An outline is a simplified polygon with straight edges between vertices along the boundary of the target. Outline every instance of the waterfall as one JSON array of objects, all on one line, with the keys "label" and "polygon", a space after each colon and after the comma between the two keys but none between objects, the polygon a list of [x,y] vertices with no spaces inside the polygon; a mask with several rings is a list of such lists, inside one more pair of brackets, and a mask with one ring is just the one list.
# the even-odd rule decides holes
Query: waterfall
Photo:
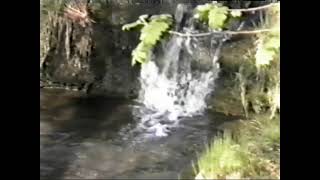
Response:
[{"label": "waterfall", "polygon": [[218,77],[219,73],[219,64],[217,61],[223,39],[223,37],[189,38],[174,36],[168,42],[164,43],[162,50],[163,54],[156,55],[146,63],[142,64],[140,78],[141,87],[138,100],[142,105],[135,109],[135,114],[138,119],[138,127],[149,133],[159,136],[167,136],[171,128],[177,127],[180,121],[184,117],[190,117],[203,114],[207,107],[206,100],[209,95],[214,91],[215,85],[215,81]]},{"label": "waterfall", "polygon": [[[178,127],[180,121],[185,117],[190,117],[203,114],[207,107],[206,98],[214,92],[215,85],[215,81],[218,77],[219,73],[219,63],[217,62],[222,44],[225,39],[224,35],[214,35],[203,37],[181,37],[177,35],[173,35],[167,42],[162,42],[161,50],[153,55],[149,61],[141,66],[140,80],[141,86],[140,92],[137,101],[143,105],[134,108],[134,116],[137,118],[138,124],[137,128],[152,135],[159,136],[167,136],[172,128]],[[183,28],[183,32],[197,33],[191,25]]]}]

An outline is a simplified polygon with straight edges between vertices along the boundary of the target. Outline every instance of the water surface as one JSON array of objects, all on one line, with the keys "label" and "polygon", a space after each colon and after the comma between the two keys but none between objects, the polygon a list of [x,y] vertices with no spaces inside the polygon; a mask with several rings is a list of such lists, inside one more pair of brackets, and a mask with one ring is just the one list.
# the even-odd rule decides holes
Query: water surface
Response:
[{"label": "water surface", "polygon": [[196,157],[196,152],[201,152],[205,143],[212,139],[216,132],[217,124],[227,118],[217,114],[213,114],[183,119],[178,128],[172,129],[168,137],[150,137],[135,130],[137,120],[132,116],[132,108],[137,105],[132,101],[99,97],[87,97],[79,93],[53,90],[41,90],[40,99],[40,178],[66,179],[71,178],[85,179],[106,178],[135,178],[139,179],[158,178],[167,178],[190,177],[191,167],[192,162]]}]

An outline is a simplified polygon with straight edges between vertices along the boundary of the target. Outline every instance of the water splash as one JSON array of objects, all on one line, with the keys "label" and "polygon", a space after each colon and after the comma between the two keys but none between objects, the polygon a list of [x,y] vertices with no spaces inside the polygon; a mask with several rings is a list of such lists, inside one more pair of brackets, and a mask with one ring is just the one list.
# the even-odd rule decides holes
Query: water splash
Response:
[{"label": "water splash", "polygon": [[215,85],[215,81],[218,77],[220,68],[217,61],[223,40],[222,36],[218,37],[192,38],[173,36],[169,41],[163,44],[162,53],[154,57],[146,63],[142,65],[140,77],[141,88],[138,100],[143,105],[134,109],[134,113],[138,120],[138,129],[156,136],[167,136],[171,129],[178,126],[180,120],[184,117],[190,117],[203,114],[207,107],[206,98],[213,92]]}]

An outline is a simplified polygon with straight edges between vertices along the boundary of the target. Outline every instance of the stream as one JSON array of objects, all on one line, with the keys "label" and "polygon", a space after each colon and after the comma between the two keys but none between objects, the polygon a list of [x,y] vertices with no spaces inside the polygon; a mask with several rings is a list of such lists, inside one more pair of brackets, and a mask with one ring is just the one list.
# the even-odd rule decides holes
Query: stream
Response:
[{"label": "stream", "polygon": [[[109,179],[122,178],[149,179],[153,178],[162,179],[194,178],[192,164],[196,162],[197,154],[201,153],[216,134],[218,125],[231,118],[214,113],[208,113],[206,100],[215,90],[215,83],[219,76],[220,68],[218,61],[222,44],[228,38],[223,36],[199,38],[183,38],[174,36],[166,42],[162,42],[157,52],[151,57],[147,63],[142,65],[139,79],[141,86],[138,99],[132,101],[121,99],[87,96],[78,92],[59,90],[41,90],[40,97],[40,178],[57,179]],[[191,19],[184,27],[185,32],[197,33]]]},{"label": "stream", "polygon": [[207,114],[182,120],[180,124],[169,136],[165,137],[142,138],[140,134],[132,130],[136,123],[132,115],[132,110],[136,102],[119,99],[110,99],[99,97],[87,97],[76,92],[69,92],[61,90],[41,90],[40,99],[40,178],[44,179],[48,178],[53,179],[70,179],[129,178],[143,179],[156,178],[162,178],[176,179],[180,177],[192,177],[192,162],[195,162],[196,154],[202,151],[206,143],[215,135],[217,124],[227,118],[217,114]]}]

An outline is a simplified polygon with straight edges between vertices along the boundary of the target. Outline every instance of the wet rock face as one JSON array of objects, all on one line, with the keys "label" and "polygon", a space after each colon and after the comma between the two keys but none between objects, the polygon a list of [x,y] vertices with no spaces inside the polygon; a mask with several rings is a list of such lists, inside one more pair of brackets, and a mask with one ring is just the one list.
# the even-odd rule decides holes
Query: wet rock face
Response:
[{"label": "wet rock face", "polygon": [[[41,72],[40,77],[42,87],[47,87],[55,83],[63,88],[68,89],[84,90],[90,94],[110,96],[134,97],[138,94],[139,84],[138,80],[139,72],[139,66],[131,67],[131,51],[137,46],[139,35],[137,32],[123,32],[121,29],[122,25],[134,21],[142,14],[152,14],[169,13],[174,15],[179,1],[164,0],[154,1],[124,0],[109,0],[101,1],[91,2],[91,17],[96,22],[84,27],[61,16],[55,16],[52,18],[41,18],[41,55],[40,68]],[[186,3],[188,7],[193,7],[197,4],[206,3],[206,1],[180,1]],[[182,21],[183,17],[176,19]]]},{"label": "wet rock face", "polygon": [[79,84],[92,81],[94,76],[90,69],[89,63],[90,59],[91,50],[93,45],[92,38],[92,31],[91,27],[83,28],[76,24],[75,24],[68,20],[58,17],[56,26],[52,28],[50,39],[48,52],[44,58],[44,62],[42,67],[43,77],[55,81],[69,83],[79,83]]},{"label": "wet rock face", "polygon": [[55,16],[42,20],[41,38],[42,36],[41,47],[40,78],[42,82],[41,87],[47,87],[53,84],[67,88],[75,86],[79,88],[73,88],[71,89],[85,90],[91,94],[100,95],[129,97],[137,95],[138,91],[138,83],[137,78],[139,74],[139,67],[132,68],[131,63],[131,52],[138,43],[138,33],[132,32],[121,32],[122,25],[136,20],[142,14],[157,14],[175,8],[171,3],[155,6],[151,3],[144,3],[124,0],[118,1],[110,1],[93,3],[91,15],[95,22],[85,27],[63,17]]}]

